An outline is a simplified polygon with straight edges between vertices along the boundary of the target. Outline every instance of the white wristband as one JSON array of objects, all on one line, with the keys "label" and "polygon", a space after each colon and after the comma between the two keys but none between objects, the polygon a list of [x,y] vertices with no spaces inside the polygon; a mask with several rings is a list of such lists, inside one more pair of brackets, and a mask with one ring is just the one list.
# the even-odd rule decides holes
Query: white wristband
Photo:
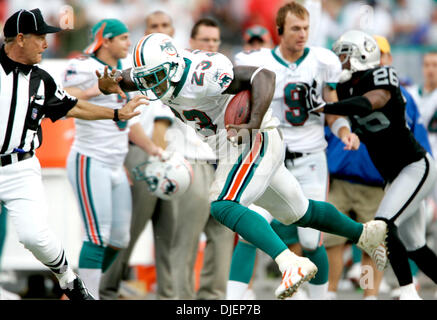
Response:
[{"label": "white wristband", "polygon": [[255,71],[252,75],[250,79],[250,84],[252,84],[254,77],[263,69],[264,69],[263,67],[259,67],[259,68],[255,70]]},{"label": "white wristband", "polygon": [[351,129],[349,122],[346,118],[342,117],[340,117],[336,119],[332,125],[331,128],[332,133],[337,137],[339,137],[339,129],[345,126],[349,128],[350,131]]}]

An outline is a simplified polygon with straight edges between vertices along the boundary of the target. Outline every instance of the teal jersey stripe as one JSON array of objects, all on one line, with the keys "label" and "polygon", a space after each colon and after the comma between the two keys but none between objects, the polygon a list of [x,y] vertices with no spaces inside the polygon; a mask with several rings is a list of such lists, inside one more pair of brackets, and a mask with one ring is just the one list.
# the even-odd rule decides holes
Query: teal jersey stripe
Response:
[{"label": "teal jersey stripe", "polygon": [[244,152],[240,155],[237,161],[228,175],[226,182],[220,195],[218,199],[219,200],[223,200],[224,197],[228,192],[232,184],[232,182],[242,163],[242,161],[247,155],[250,151],[249,145]]},{"label": "teal jersey stripe", "polygon": [[264,156],[265,150],[266,148],[267,150],[267,136],[263,131],[262,135],[261,148],[256,160],[254,162],[249,170],[249,172],[244,181],[242,186],[238,192],[237,193],[236,201],[239,202],[244,191],[251,180],[259,164]]},{"label": "teal jersey stripe", "polygon": [[88,197],[90,204],[92,214],[95,222],[95,226],[100,245],[103,245],[103,241],[102,241],[99,229],[98,221],[93,201],[91,189],[90,176],[90,158],[86,157],[87,166],[86,169],[86,184],[88,193]]},{"label": "teal jersey stripe", "polygon": [[76,158],[76,181],[77,193],[80,207],[86,231],[87,236],[89,241],[92,242],[92,239],[90,231],[88,227],[85,210],[83,202],[85,200],[81,198],[80,179],[80,155],[81,154],[77,153]]},{"label": "teal jersey stripe", "polygon": [[187,58],[183,58],[185,62],[186,65],[182,76],[175,89],[173,94],[173,98],[176,98],[181,90],[182,90],[183,86],[186,81],[188,74],[189,70],[191,66],[192,61],[191,60]]},{"label": "teal jersey stripe", "polygon": [[281,58],[276,52],[276,50],[280,50],[278,46],[271,50],[271,52],[273,56],[279,63],[288,68],[289,68],[291,64],[295,64],[297,68],[297,66],[299,66],[306,57],[308,54],[310,50],[308,47],[304,49],[302,56],[293,63],[292,62],[288,62]]}]

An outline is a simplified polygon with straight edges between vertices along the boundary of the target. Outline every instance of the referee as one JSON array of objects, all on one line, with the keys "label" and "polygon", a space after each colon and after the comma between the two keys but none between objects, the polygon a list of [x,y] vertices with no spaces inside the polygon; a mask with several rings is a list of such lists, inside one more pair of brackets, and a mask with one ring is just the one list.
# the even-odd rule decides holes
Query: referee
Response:
[{"label": "referee", "polygon": [[137,96],[122,108],[117,110],[94,105],[70,96],[59,87],[47,72],[34,65],[42,60],[42,54],[47,48],[46,34],[62,30],[46,24],[39,9],[32,10],[20,10],[9,17],[4,26],[5,43],[0,50],[0,170],[0,200],[5,206],[18,234],[19,241],[40,261],[55,274],[64,292],[70,300],[93,300],[85,286],[68,264],[61,243],[49,229],[46,219],[47,209],[41,176],[40,161],[34,156],[34,150],[40,146],[42,141],[41,122],[44,117],[50,118],[53,122],[65,116],[89,120],[105,119],[126,120],[140,113],[133,110],[144,101],[145,96]]}]

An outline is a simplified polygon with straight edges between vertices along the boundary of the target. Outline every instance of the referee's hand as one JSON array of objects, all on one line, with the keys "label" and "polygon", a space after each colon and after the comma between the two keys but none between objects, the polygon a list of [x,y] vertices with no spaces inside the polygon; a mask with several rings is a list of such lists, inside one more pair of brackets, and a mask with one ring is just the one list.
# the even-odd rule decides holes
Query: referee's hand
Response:
[{"label": "referee's hand", "polygon": [[127,120],[132,118],[138,115],[142,112],[134,110],[140,105],[144,104],[148,105],[149,104],[148,100],[149,100],[146,96],[142,95],[137,95],[131,100],[122,107],[124,108],[119,109],[118,114],[119,119],[122,120]]}]

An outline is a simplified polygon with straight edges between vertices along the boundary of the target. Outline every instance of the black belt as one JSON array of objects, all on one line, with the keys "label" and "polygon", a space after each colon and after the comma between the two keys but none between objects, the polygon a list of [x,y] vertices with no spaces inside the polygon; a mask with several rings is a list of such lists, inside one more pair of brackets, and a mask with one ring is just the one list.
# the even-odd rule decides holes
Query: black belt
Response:
[{"label": "black belt", "polygon": [[17,157],[13,157],[14,154],[10,154],[2,156],[0,156],[0,166],[3,167],[16,162],[31,158],[35,152],[31,151],[30,152],[26,152],[16,153]]},{"label": "black belt", "polygon": [[310,153],[291,152],[290,153],[287,149],[286,152],[285,159],[288,160],[294,160],[301,157],[305,155],[309,155]]}]

